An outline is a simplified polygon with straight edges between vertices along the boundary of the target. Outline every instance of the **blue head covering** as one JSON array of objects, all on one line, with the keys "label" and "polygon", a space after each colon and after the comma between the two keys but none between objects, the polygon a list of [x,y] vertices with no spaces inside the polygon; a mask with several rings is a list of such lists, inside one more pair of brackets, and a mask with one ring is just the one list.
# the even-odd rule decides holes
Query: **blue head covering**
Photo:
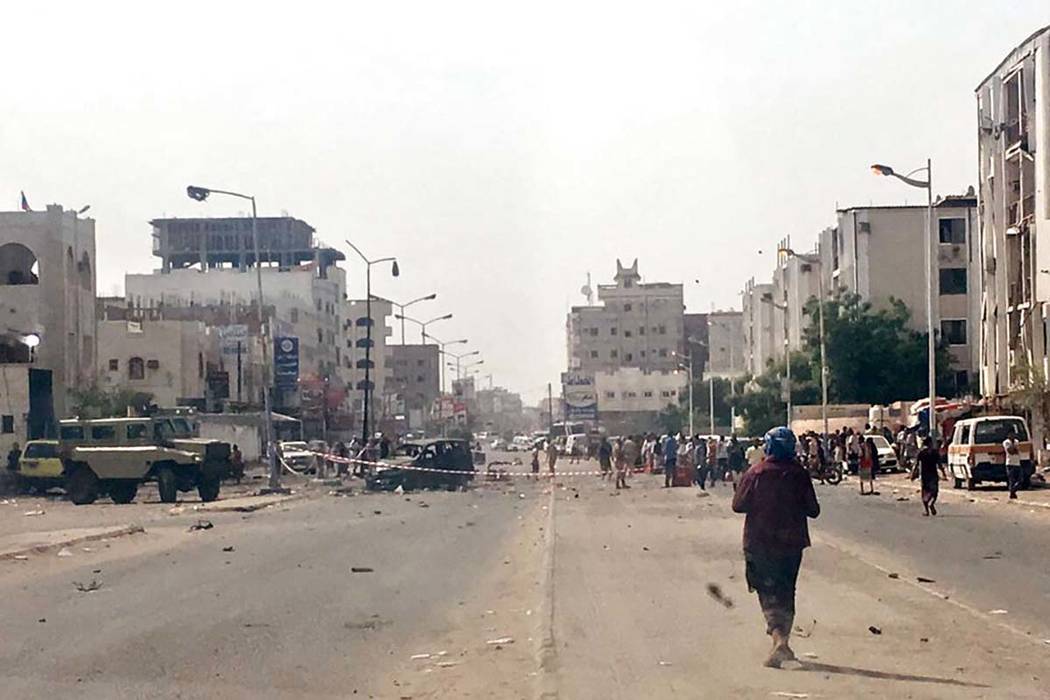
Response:
[{"label": "blue head covering", "polygon": [[794,459],[796,455],[796,435],[787,427],[781,426],[770,429],[764,436],[764,450],[765,454],[776,460]]}]

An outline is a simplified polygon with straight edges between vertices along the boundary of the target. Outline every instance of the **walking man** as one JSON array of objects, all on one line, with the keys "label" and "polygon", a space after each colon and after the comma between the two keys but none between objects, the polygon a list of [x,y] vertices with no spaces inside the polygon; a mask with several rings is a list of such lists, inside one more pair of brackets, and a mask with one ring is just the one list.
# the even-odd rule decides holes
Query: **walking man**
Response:
[{"label": "walking man", "polygon": [[629,488],[627,481],[627,475],[633,468],[639,456],[639,450],[637,442],[629,435],[623,443],[621,462],[617,465],[616,484],[617,489],[623,488],[624,489]]},{"label": "walking man", "polygon": [[1016,430],[1011,430],[1007,437],[1002,443],[1005,453],[1005,467],[1010,499],[1016,499],[1019,486],[1022,479],[1021,458],[1017,434]]},{"label": "walking man", "polygon": [[788,643],[795,613],[795,589],[804,548],[810,546],[807,518],[818,518],[820,509],[809,474],[796,460],[796,437],[788,427],[777,427],[765,434],[765,460],[745,472],[734,495],[732,507],[735,512],[746,514],[743,533],[743,544],[746,578],[749,590],[757,592],[760,605],[767,623],[767,633],[772,637],[773,647],[764,665],[778,669],[784,661],[796,659]]},{"label": "walking man", "polygon": [[677,455],[678,445],[675,435],[669,433],[663,446],[663,462],[665,478],[664,488],[668,488],[672,486],[675,471],[677,464]]},{"label": "walking man", "polygon": [[601,474],[603,481],[609,477],[612,467],[612,447],[607,437],[608,436],[602,435],[597,451]]},{"label": "walking man", "polygon": [[555,474],[555,467],[558,457],[558,449],[553,439],[548,441],[547,448],[547,460],[549,473],[552,478]]},{"label": "walking man", "polygon": [[937,512],[935,504],[939,493],[939,479],[942,474],[946,480],[947,476],[944,466],[941,464],[939,451],[933,447],[933,440],[927,436],[924,441],[923,449],[916,455],[917,462],[912,471],[912,479],[920,478],[922,500],[925,511],[924,516],[936,516]]}]

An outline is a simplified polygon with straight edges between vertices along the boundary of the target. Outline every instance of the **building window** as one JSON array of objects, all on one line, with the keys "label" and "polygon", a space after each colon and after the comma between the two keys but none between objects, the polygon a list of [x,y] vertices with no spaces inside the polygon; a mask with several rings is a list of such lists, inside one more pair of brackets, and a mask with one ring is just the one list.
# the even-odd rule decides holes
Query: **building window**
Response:
[{"label": "building window", "polygon": [[632,331],[628,330],[625,330],[624,335],[624,337],[632,337]]},{"label": "building window", "polygon": [[939,220],[938,224],[939,232],[939,242],[943,244],[964,244],[966,241],[966,220],[963,218],[944,218]]},{"label": "building window", "polygon": [[644,326],[640,326],[638,330],[638,334],[639,336],[643,336],[645,335],[646,329]]},{"label": "building window", "polygon": [[299,319],[299,308],[292,308],[290,311],[290,321],[293,323],[298,323]]},{"label": "building window", "polygon": [[323,344],[324,340],[323,339],[323,330],[319,328],[317,330],[317,336],[318,344]]},{"label": "building window", "polygon": [[632,304],[628,303],[624,303],[624,312],[628,312],[632,311]]},{"label": "building window", "polygon": [[648,391],[644,391],[643,396],[646,398],[652,398],[653,394],[654,393],[650,390],[646,390]]},{"label": "building window", "polygon": [[658,333],[662,335],[666,335],[666,326],[662,325],[661,324],[658,328]]},{"label": "building window", "polygon": [[590,357],[593,359],[597,359],[599,356],[599,352],[596,350],[591,350],[590,353]]},{"label": "building window", "polygon": [[159,361],[155,359],[152,359],[147,361],[146,365],[149,370],[155,370],[159,369]]},{"label": "building window", "polygon": [[664,391],[661,391],[661,396],[664,398],[669,398],[670,396],[670,392],[666,390],[662,390]]},{"label": "building window", "polygon": [[317,299],[315,305],[318,312],[322,311],[322,301],[321,299]]},{"label": "building window", "polygon": [[610,351],[610,358],[614,359],[618,358],[618,351],[614,349]]},{"label": "building window", "polygon": [[609,399],[615,399],[616,395],[617,394],[613,391],[606,391],[605,393],[605,397]]},{"label": "building window", "polygon": [[128,376],[129,380],[144,380],[145,368],[144,360],[140,357],[133,357],[128,360]]},{"label": "building window", "polygon": [[950,345],[963,345],[967,344],[967,324],[966,320],[941,320],[941,334],[943,339]]},{"label": "building window", "polygon": [[939,270],[939,287],[941,295],[961,295],[967,293],[967,272],[966,268],[944,268]]},{"label": "building window", "polygon": [[955,383],[957,392],[965,392],[969,387],[969,373],[965,370],[960,370],[955,372]]},{"label": "building window", "polygon": [[14,433],[14,415],[3,415],[0,419],[0,433],[6,434],[10,434]]},{"label": "building window", "polygon": [[637,394],[633,391],[627,391],[629,392],[625,392],[625,398],[636,398]]},{"label": "building window", "polygon": [[632,353],[625,353],[625,361],[629,362],[633,360],[633,356]]},{"label": "building window", "polygon": [[589,329],[590,335],[596,337],[599,335],[599,328],[595,327]]},{"label": "building window", "polygon": [[611,329],[610,327],[610,335],[614,336],[618,335],[618,330],[616,327],[612,327]]},{"label": "building window", "polygon": [[659,356],[662,357],[667,357],[668,353],[667,349],[662,347],[659,351]]},{"label": "building window", "polygon": [[119,371],[119,359],[109,359],[108,364],[109,371]]},{"label": "building window", "polygon": [[425,376],[423,375],[417,375],[416,378],[417,383],[421,383],[425,381]]}]

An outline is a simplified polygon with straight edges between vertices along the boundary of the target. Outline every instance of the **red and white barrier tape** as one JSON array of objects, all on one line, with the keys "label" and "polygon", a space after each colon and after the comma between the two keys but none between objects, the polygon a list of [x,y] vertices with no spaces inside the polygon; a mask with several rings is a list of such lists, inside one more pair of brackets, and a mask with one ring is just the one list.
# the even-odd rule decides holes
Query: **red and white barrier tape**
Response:
[{"label": "red and white barrier tape", "polygon": [[596,471],[563,471],[557,470],[553,472],[542,468],[538,471],[524,471],[518,472],[481,468],[474,470],[453,470],[423,467],[413,465],[393,463],[381,461],[372,461],[323,453],[315,453],[317,457],[326,461],[343,464],[354,464],[385,469],[399,469],[410,471],[456,475],[477,475],[498,474],[502,476],[515,476],[528,477],[540,475],[548,477],[600,476],[604,473],[611,473],[614,469],[608,472]]}]

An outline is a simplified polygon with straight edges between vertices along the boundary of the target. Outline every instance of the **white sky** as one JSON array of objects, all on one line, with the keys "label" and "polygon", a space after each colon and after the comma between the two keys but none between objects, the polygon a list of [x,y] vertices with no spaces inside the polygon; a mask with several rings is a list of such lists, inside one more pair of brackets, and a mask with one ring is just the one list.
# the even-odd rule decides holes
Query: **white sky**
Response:
[{"label": "white sky", "polygon": [[[370,256],[398,255],[403,276],[374,279],[376,292],[402,301],[436,290],[439,300],[415,307],[420,315],[456,314],[435,336],[469,338],[497,382],[537,401],[565,365],[564,317],[590,270],[596,283],[610,281],[617,258],[640,258],[640,272],[649,281],[685,281],[689,309],[739,308],[739,292],[748,276],[769,277],[776,240],[791,234],[796,248],[807,249],[839,205],[919,201],[906,187],[871,175],[867,165],[878,160],[908,170],[932,156],[936,191],[960,192],[975,179],[975,87],[1013,47],[1050,19],[1048,0],[958,2],[924,0],[747,2],[389,2],[297,3],[229,2],[120,3],[100,1],[4,4],[0,61],[7,79],[0,105],[0,209],[16,209],[23,188],[33,207],[91,205],[96,220],[101,294],[122,291],[124,273],[152,270],[148,219],[158,216],[231,215],[244,208],[233,199],[197,204],[183,195],[189,183],[254,192],[265,216],[286,211],[309,222],[332,246],[349,237]],[[363,296],[363,268],[348,259],[352,296]]]}]

